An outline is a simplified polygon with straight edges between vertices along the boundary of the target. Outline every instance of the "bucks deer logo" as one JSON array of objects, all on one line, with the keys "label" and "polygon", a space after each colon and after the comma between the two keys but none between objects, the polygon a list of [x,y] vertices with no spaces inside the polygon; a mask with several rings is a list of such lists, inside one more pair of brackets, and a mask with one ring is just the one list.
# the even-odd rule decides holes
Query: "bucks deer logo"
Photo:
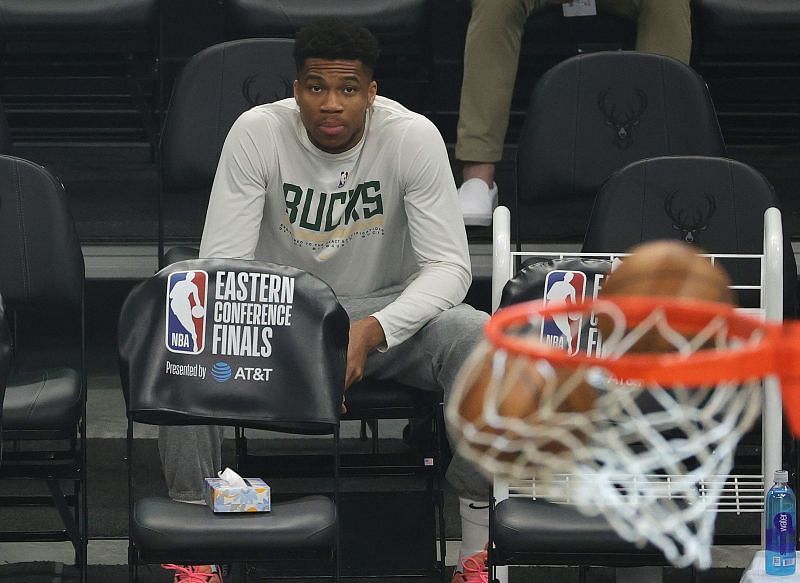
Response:
[{"label": "bucks deer logo", "polygon": [[708,228],[716,210],[715,196],[705,192],[702,201],[690,206],[684,205],[680,208],[676,202],[678,191],[673,191],[665,198],[664,205],[665,212],[672,222],[672,229],[681,232],[681,238],[688,243],[694,243],[697,233],[704,231]]},{"label": "bucks deer logo", "polygon": [[633,94],[633,100],[628,99],[623,102],[612,95],[612,91],[609,87],[598,94],[598,108],[604,117],[606,124],[614,130],[614,145],[618,148],[623,150],[628,148],[633,142],[633,128],[639,124],[643,115],[647,109],[648,101],[646,93],[640,89],[636,89]]}]

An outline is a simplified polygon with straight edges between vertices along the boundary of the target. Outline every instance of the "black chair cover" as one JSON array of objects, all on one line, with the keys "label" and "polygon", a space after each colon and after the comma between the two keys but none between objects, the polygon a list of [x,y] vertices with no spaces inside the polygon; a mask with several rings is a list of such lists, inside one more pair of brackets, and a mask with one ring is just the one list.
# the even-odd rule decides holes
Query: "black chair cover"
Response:
[{"label": "black chair cover", "polygon": [[[344,382],[349,320],[330,288],[316,277],[293,268],[254,261],[207,259],[172,264],[135,288],[124,303],[119,320],[119,343],[122,385],[133,421],[156,424],[230,424],[266,428],[284,424],[330,431],[338,422]],[[186,330],[194,326],[197,342]]]},{"label": "black chair cover", "polygon": [[626,51],[615,51],[581,55],[567,60],[548,71],[539,81],[532,95],[521,135],[517,159],[517,185],[519,208],[513,214],[521,240],[582,240],[595,195],[608,176],[628,163],[648,157],[668,155],[724,155],[724,145],[714,108],[703,80],[693,70],[674,59],[657,55]]},{"label": "black chair cover", "polygon": [[569,258],[546,260],[532,258],[527,260],[520,270],[506,283],[501,294],[500,308],[521,302],[541,299],[545,297],[548,285],[552,285],[554,278],[550,273],[574,272],[583,274],[582,280],[575,280],[576,294],[582,289],[584,298],[591,298],[596,296],[602,286],[602,279],[610,272],[611,262],[603,259],[583,258]]}]

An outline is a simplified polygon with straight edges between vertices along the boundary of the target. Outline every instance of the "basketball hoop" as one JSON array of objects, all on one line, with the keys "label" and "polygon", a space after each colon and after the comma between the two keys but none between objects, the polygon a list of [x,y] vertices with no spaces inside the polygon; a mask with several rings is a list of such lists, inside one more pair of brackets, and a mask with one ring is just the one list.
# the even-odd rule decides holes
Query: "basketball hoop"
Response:
[{"label": "basketball hoop", "polygon": [[[673,565],[709,567],[716,507],[725,482],[716,478],[731,473],[736,444],[760,414],[763,378],[773,375],[780,377],[787,419],[794,433],[800,435],[800,397],[798,393],[800,358],[793,355],[800,339],[798,324],[776,325],[743,314],[730,305],[676,298],[611,296],[575,305],[547,306],[541,301],[518,304],[497,312],[485,327],[486,340],[470,357],[459,374],[447,408],[447,417],[459,440],[459,451],[492,475],[568,484],[568,492],[546,489],[545,498],[566,498],[585,514],[602,514],[622,538],[658,546]],[[594,325],[599,339],[591,352],[571,355],[562,346],[542,339],[545,322],[565,313],[583,317],[583,334]]]}]

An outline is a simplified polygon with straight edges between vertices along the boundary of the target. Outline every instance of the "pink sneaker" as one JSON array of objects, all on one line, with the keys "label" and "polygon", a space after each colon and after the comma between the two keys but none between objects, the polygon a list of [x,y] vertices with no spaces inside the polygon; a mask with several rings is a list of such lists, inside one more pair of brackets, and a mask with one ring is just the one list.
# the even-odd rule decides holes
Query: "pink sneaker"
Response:
[{"label": "pink sneaker", "polygon": [[486,564],[488,556],[485,550],[477,553],[469,557],[463,561],[463,571],[455,571],[450,583],[488,583],[489,579],[488,569]]},{"label": "pink sneaker", "polygon": [[210,565],[189,565],[161,564],[162,568],[175,572],[173,583],[224,583],[219,567]]}]

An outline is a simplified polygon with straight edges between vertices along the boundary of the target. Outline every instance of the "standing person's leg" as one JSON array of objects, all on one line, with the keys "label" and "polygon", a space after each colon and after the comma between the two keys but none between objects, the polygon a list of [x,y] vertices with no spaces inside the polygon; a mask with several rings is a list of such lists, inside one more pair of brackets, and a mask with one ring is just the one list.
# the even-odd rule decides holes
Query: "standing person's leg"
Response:
[{"label": "standing person's leg", "polygon": [[[444,391],[446,401],[461,365],[482,337],[482,330],[489,315],[462,304],[440,314],[423,327],[414,337],[384,353],[373,353],[368,359],[365,374],[373,378],[393,379],[427,390]],[[491,490],[491,482],[471,464],[456,453],[447,469],[447,479],[459,494],[462,535],[462,545],[459,555],[459,568],[465,558],[483,550],[488,540],[488,503]]]},{"label": "standing person's leg", "polygon": [[692,45],[690,0],[598,0],[598,6],[603,10],[637,21],[637,37],[636,50],[673,57],[689,65]]},{"label": "standing person's leg", "polygon": [[509,120],[511,102],[525,22],[530,14],[544,4],[545,0],[472,0],[472,13],[466,35],[463,76],[455,153],[457,159],[464,162],[463,173],[464,182],[459,190],[461,205],[467,224],[488,224],[497,194],[494,178],[495,164],[502,158],[503,146]]}]

